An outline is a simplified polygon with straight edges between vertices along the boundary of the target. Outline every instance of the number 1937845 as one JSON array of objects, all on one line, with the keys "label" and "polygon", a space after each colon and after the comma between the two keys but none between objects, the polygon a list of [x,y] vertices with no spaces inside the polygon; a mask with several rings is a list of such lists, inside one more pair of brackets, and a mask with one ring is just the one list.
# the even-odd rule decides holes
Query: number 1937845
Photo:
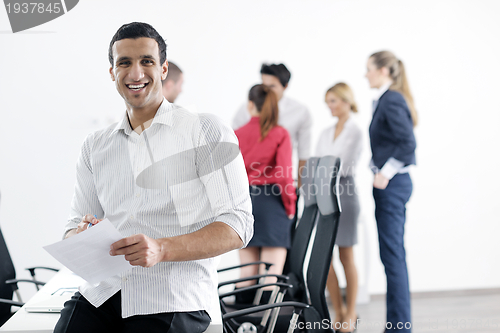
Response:
[{"label": "number 1937845", "polygon": [[61,3],[47,3],[49,4],[41,3],[20,3],[16,2],[10,3],[9,1],[6,5],[8,14],[14,13],[18,14],[19,13],[25,14],[30,13],[53,13],[57,14],[61,12],[62,8],[61,7]]}]

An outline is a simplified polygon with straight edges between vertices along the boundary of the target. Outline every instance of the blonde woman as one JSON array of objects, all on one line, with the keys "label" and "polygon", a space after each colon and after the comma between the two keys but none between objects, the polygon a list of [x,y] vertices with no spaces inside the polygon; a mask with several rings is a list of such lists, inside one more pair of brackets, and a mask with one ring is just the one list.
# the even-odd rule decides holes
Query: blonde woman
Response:
[{"label": "blonde woman", "polygon": [[358,280],[357,271],[354,260],[353,247],[357,242],[357,225],[360,208],[354,180],[356,166],[362,149],[362,132],[351,115],[353,112],[357,112],[357,108],[352,91],[346,83],[338,83],[326,91],[325,101],[329,108],[333,117],[337,119],[336,123],[322,132],[318,142],[316,152],[317,156],[332,155],[342,158],[342,167],[340,171],[339,194],[342,209],[336,241],[339,251],[340,260],[343,266],[347,281],[346,294],[346,304],[343,303],[336,273],[332,264],[328,276],[327,285],[335,313],[335,328],[337,332],[350,332],[354,330],[357,314],[355,306],[358,286]]},{"label": "blonde woman", "polygon": [[387,314],[386,330],[391,331],[411,332],[411,311],[409,285],[404,243],[405,207],[412,193],[412,183],[408,170],[409,166],[416,163],[415,154],[416,143],[413,130],[417,122],[417,116],[408,84],[403,63],[392,53],[388,51],[382,51],[372,54],[368,59],[366,76],[372,89],[377,89],[377,97],[374,103],[374,111],[369,131],[372,154],[371,166],[374,173],[373,192],[375,203],[375,214],[379,238],[380,257],[384,265],[387,278],[387,294],[386,298]]}]

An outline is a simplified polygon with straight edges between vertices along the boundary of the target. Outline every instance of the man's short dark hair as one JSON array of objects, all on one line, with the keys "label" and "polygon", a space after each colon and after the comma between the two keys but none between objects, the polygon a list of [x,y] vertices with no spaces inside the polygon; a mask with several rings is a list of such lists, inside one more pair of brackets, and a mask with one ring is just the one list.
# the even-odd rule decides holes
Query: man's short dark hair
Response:
[{"label": "man's short dark hair", "polygon": [[168,80],[172,80],[176,84],[179,79],[181,73],[182,75],[182,70],[174,63],[170,61],[169,60],[168,67],[168,71],[167,76],[165,80],[162,80],[162,85]]},{"label": "man's short dark hair", "polygon": [[166,45],[165,41],[157,31],[150,25],[146,23],[138,22],[134,22],[122,25],[115,34],[112,39],[109,46],[108,55],[111,66],[113,66],[113,55],[112,48],[115,42],[124,39],[136,39],[144,37],[154,39],[158,44],[159,51],[160,65],[164,63],[166,59]]},{"label": "man's short dark hair", "polygon": [[286,87],[291,77],[291,74],[284,64],[263,64],[260,73],[274,76],[278,78],[280,82],[283,87]]}]

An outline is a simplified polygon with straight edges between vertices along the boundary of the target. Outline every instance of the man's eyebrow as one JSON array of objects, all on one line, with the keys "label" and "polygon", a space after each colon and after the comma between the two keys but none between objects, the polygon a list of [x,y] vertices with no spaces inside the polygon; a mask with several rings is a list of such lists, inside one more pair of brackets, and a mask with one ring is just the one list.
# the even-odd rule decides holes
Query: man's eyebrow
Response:
[{"label": "man's eyebrow", "polygon": [[115,61],[118,62],[120,62],[125,60],[129,60],[132,58],[125,56],[123,56],[119,58]]},{"label": "man's eyebrow", "polygon": [[[119,62],[127,60],[131,60],[132,58],[127,56],[124,56],[120,57],[115,61]],[[140,58],[143,59],[153,59],[153,60],[155,59],[154,56],[150,55],[141,55]]]}]

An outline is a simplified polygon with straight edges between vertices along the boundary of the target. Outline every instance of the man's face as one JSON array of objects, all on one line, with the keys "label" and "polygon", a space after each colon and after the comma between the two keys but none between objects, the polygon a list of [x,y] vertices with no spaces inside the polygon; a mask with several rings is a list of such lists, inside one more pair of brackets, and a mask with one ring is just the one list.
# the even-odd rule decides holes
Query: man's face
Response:
[{"label": "man's face", "polygon": [[172,103],[174,103],[179,94],[182,92],[183,77],[183,73],[180,73],[178,80],[175,82],[172,80],[168,80],[164,82],[163,89],[163,94],[168,101]]},{"label": "man's face", "polygon": [[167,62],[160,64],[158,43],[153,39],[144,37],[135,39],[123,39],[115,42],[112,49],[114,65],[110,69],[110,73],[118,91],[125,101],[128,107],[132,109],[140,109],[157,108],[163,99],[161,80],[165,78],[167,74]]},{"label": "man's face", "polygon": [[266,74],[262,74],[262,83],[267,86],[273,91],[274,91],[279,101],[281,99],[286,88],[282,86],[279,80],[276,76]]}]

